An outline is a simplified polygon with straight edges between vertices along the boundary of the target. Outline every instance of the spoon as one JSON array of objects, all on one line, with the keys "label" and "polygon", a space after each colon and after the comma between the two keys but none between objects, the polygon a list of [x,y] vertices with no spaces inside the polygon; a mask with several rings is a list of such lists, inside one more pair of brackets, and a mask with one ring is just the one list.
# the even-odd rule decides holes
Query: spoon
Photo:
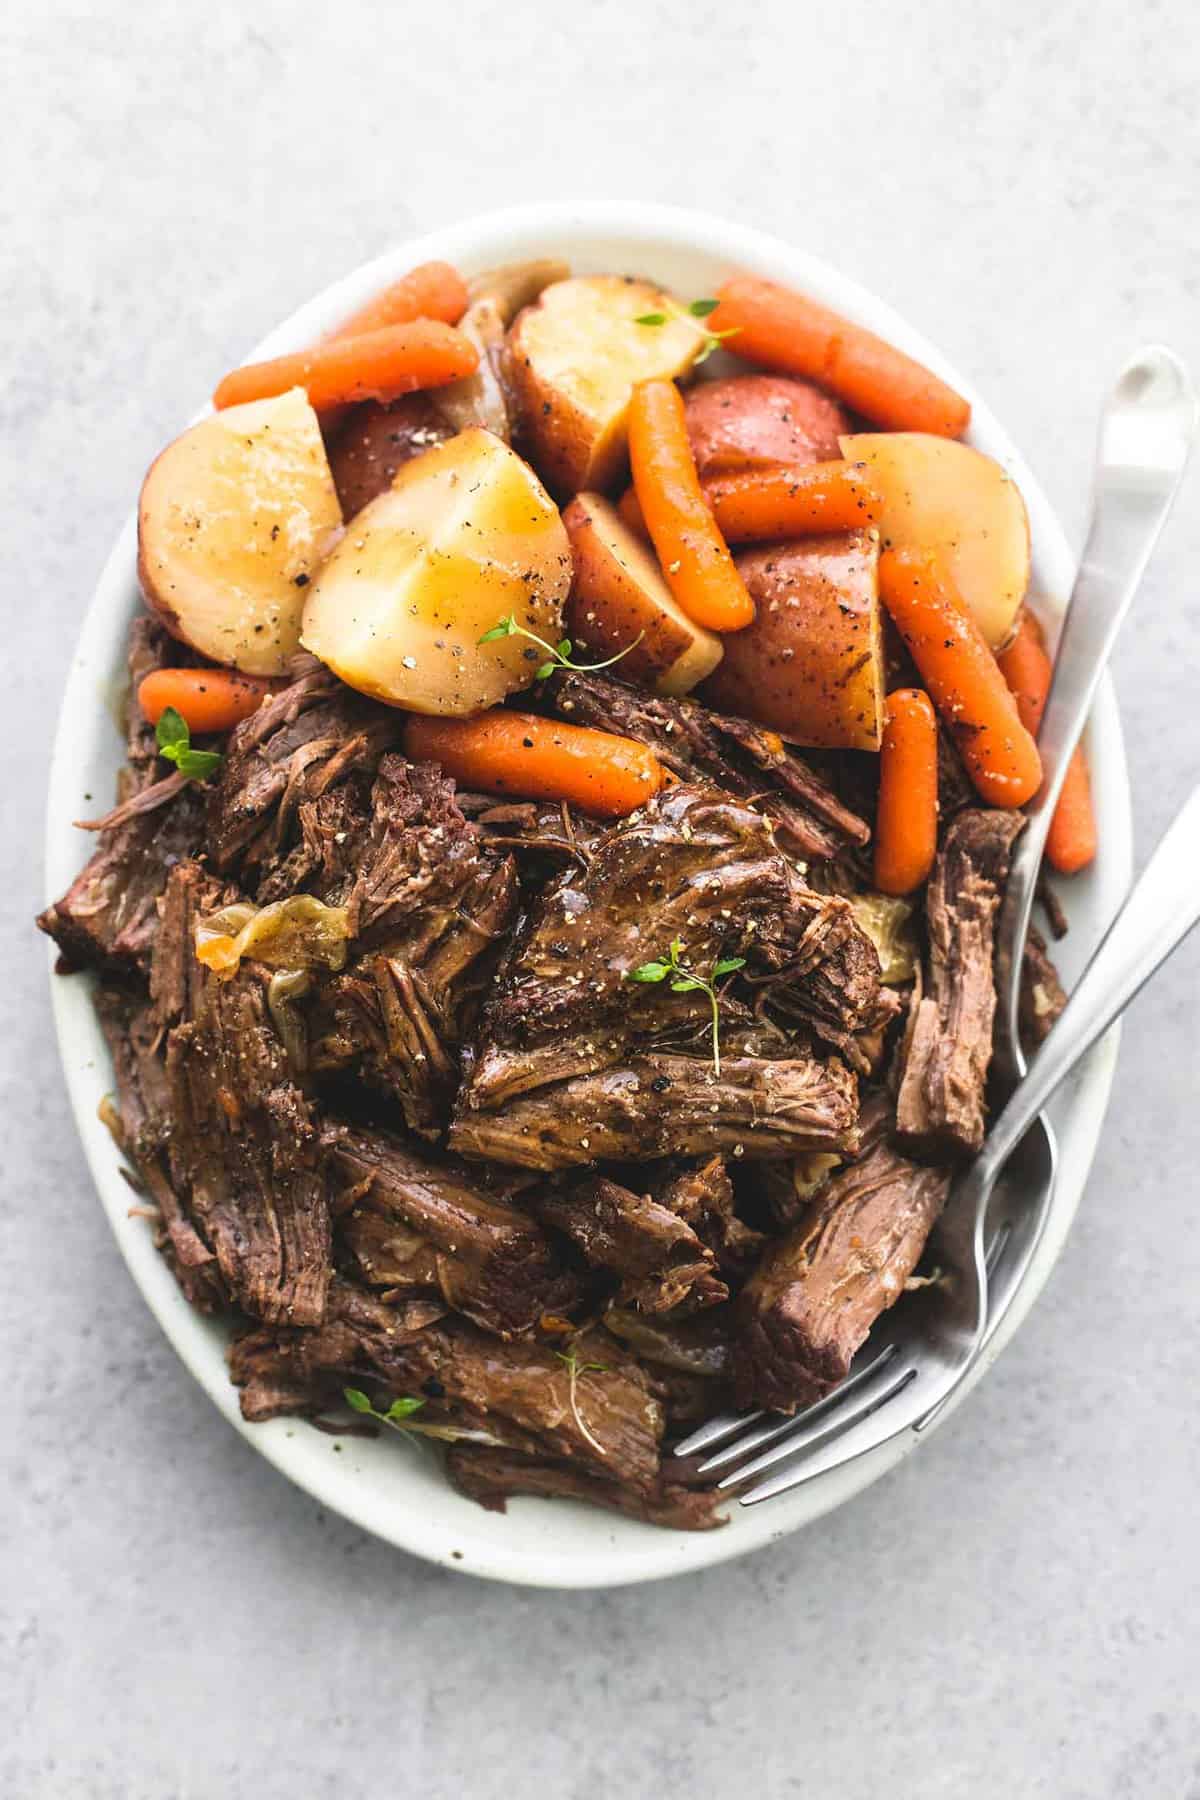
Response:
[{"label": "spoon", "polygon": [[[996,1058],[999,1072],[1011,1088],[1027,1071],[1019,1039],[1018,1013],[1023,955],[1046,838],[1071,757],[1080,739],[1111,652],[1178,490],[1197,427],[1197,399],[1188,371],[1169,349],[1151,344],[1137,352],[1120,373],[1102,414],[1093,480],[1092,513],[1077,575],[1064,617],[1038,741],[1044,784],[1027,809],[1028,822],[1015,846],[997,930]],[[989,1293],[988,1316],[980,1350],[992,1339],[1021,1284],[1050,1212],[1058,1152],[1050,1124],[1043,1114],[1026,1133],[1002,1190],[1007,1203],[994,1208],[988,1255]]]}]

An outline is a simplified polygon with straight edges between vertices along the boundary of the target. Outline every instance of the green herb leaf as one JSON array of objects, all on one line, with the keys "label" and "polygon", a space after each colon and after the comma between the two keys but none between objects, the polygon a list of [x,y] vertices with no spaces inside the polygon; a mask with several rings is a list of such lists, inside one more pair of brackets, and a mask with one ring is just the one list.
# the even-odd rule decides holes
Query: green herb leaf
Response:
[{"label": "green herb leaf", "polygon": [[554,671],[557,665],[552,660],[539,665],[535,670],[534,675],[534,679],[539,681],[547,679]]},{"label": "green herb leaf", "polygon": [[368,1396],[362,1391],[356,1388],[346,1388],[343,1390],[346,1403],[356,1412],[369,1414],[375,1411]]},{"label": "green herb leaf", "polygon": [[515,615],[510,615],[504,618],[477,640],[479,646],[512,635],[518,631]]},{"label": "green herb leaf", "polygon": [[657,983],[663,981],[671,971],[670,964],[658,961],[651,961],[635,969],[626,971],[626,979],[644,983]]},{"label": "green herb leaf", "polygon": [[178,749],[172,759],[181,773],[187,780],[205,780],[220,766],[222,758],[220,753],[211,751],[197,751],[190,748]]},{"label": "green herb leaf", "polygon": [[712,298],[703,298],[692,301],[687,310],[693,316],[699,318],[706,317],[716,309],[718,301]]},{"label": "green herb leaf", "polygon": [[423,1408],[425,1401],[420,1398],[407,1396],[396,1398],[390,1405],[385,1416],[389,1421],[396,1422],[407,1418]]},{"label": "green herb leaf", "polygon": [[714,965],[710,978],[715,979],[721,976],[735,971],[745,966],[746,959],[741,957],[733,957],[720,960]]},{"label": "green herb leaf", "polygon": [[188,746],[190,741],[190,733],[186,722],[176,708],[168,707],[163,712],[156,727],[156,741],[159,751],[173,761],[172,752]]},{"label": "green herb leaf", "polygon": [[156,741],[159,753],[164,759],[173,763],[186,780],[204,780],[218,768],[222,760],[221,754],[214,751],[199,751],[191,748],[189,727],[180,713],[174,708],[168,707],[162,714],[156,727]]},{"label": "green herb leaf", "polygon": [[652,312],[637,317],[634,322],[643,326],[661,326],[666,323],[666,314],[659,312]]},{"label": "green herb leaf", "polygon": [[556,647],[556,652],[557,656],[563,659],[570,657],[572,649],[572,640],[565,638],[560,641]]},{"label": "green herb leaf", "polygon": [[690,992],[701,989],[706,984],[693,977],[687,976],[676,979],[671,982],[671,991],[678,993]]}]

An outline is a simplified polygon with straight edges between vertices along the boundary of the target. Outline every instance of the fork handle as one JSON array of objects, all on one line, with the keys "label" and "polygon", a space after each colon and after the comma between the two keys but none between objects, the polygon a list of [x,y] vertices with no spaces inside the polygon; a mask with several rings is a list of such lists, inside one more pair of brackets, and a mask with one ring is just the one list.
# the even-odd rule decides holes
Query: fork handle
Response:
[{"label": "fork handle", "polygon": [[[1084,729],[1113,648],[1177,492],[1195,428],[1195,399],[1187,370],[1168,348],[1152,345],[1139,350],[1119,376],[1101,426],[1091,520],[1055,654],[1051,683],[1037,739],[1044,772],[1041,789],[1027,808],[1028,824],[1013,848],[999,940],[1006,950],[1006,966],[1000,969],[999,1044],[1021,1075],[1024,1070],[1018,1027],[1021,963],[1046,840],[1071,758]],[[1175,411],[1185,419],[1191,399],[1191,429],[1174,430]],[[1149,442],[1130,432],[1144,418]]]},{"label": "fork handle", "polygon": [[1200,918],[1200,883],[1197,879],[1197,844],[1200,839],[1200,789],[1197,785],[1169,827],[1071,995],[1063,1013],[1034,1058],[1028,1072],[992,1126],[979,1160],[978,1180],[992,1180],[1065,1077],[1108,1028],[1163,961],[1167,959]]}]

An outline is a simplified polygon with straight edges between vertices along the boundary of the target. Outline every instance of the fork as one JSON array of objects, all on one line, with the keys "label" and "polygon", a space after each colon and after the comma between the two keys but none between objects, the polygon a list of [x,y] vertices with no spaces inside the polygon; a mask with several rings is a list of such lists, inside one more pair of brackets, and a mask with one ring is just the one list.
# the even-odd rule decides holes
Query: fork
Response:
[{"label": "fork", "polygon": [[[1137,353],[1122,370],[1102,415],[1093,482],[1092,520],[1059,641],[1054,680],[1039,739],[1046,777],[1017,846],[998,932],[999,1034],[1003,1066],[1013,1080],[1026,1074],[1016,1024],[1023,953],[1047,831],[1071,755],[1083,730],[1103,670],[1177,490],[1196,425],[1196,400],[1186,371],[1169,350],[1152,344]],[[676,1454],[691,1455],[722,1445],[700,1470],[715,1475],[758,1449],[760,1457],[737,1472],[740,1481],[809,1445],[827,1445],[823,1469],[862,1453],[837,1435],[908,1390],[908,1411],[931,1381],[913,1387],[913,1370],[901,1367],[907,1320],[892,1313],[876,1326],[850,1375],[834,1394],[794,1419],[755,1414],[716,1418],[684,1441]],[[1054,1190],[1057,1148],[1048,1120],[1038,1115],[1021,1142],[1022,1203],[992,1235],[983,1265],[982,1290],[988,1294],[973,1353],[961,1355],[961,1318],[939,1359],[943,1393],[911,1420],[918,1429],[930,1423],[1007,1312],[1040,1239]],[[985,1230],[990,1197],[1006,1151],[979,1199],[978,1228]],[[953,1220],[949,1207],[943,1216],[942,1249],[950,1247],[944,1221]],[[979,1268],[979,1244],[972,1239],[969,1259]],[[819,1471],[809,1461],[803,1478]]]},{"label": "fork", "polygon": [[[988,1277],[983,1245],[987,1205],[1000,1171],[1059,1085],[1200,919],[1200,884],[1195,881],[1195,847],[1200,828],[1200,785],[1186,801],[1100,945],[1057,1022],[994,1123],[980,1154],[957,1180],[932,1240],[943,1269],[943,1278],[890,1311],[872,1333],[846,1379],[834,1393],[796,1415],[731,1415],[709,1422],[675,1448],[677,1457],[713,1451],[694,1473],[720,1477],[719,1487],[738,1487],[785,1460],[792,1465],[739,1496],[747,1506],[792,1489],[862,1455],[907,1430],[920,1430],[967,1372],[983,1340],[986,1325]],[[801,1464],[790,1461],[808,1451]]]},{"label": "fork", "polygon": [[[1169,349],[1152,344],[1138,351],[1122,370],[1102,414],[1093,481],[1092,513],[1077,575],[1059,637],[1052,680],[1038,740],[1044,771],[1043,786],[1027,810],[1028,823],[1014,847],[996,939],[996,1056],[999,1074],[1010,1085],[1026,1073],[1018,1024],[1023,956],[1047,835],[1072,754],[1082,734],[1105,666],[1175,499],[1197,429],[1197,396],[1187,370]],[[991,1340],[1011,1305],[1043,1233],[1052,1204],[1056,1147],[1049,1122],[1043,1118],[1031,1129],[1022,1148],[1022,1159],[1033,1166],[1017,1203],[998,1227],[988,1246],[989,1300],[984,1346]],[[1033,1171],[1040,1160],[1049,1176],[1039,1181]]]},{"label": "fork", "polygon": [[[1197,428],[1197,398],[1186,367],[1167,348],[1152,344],[1139,350],[1122,369],[1102,413],[1093,479],[1091,520],[1059,637],[1052,681],[1038,739],[1045,779],[1027,810],[1028,822],[1014,848],[996,934],[996,1073],[1007,1090],[1027,1072],[1018,1023],[1024,951],[1048,832],[1071,758],[1084,729],[1103,672],[1178,491]],[[1057,1171],[1057,1144],[1051,1124],[1043,1114],[1031,1127],[1020,1148],[1021,1175],[1008,1202],[994,1201],[989,1209],[988,1316],[980,1350],[986,1349],[1009,1310],[1043,1234],[1052,1207]],[[928,1426],[944,1400],[921,1423]]]}]

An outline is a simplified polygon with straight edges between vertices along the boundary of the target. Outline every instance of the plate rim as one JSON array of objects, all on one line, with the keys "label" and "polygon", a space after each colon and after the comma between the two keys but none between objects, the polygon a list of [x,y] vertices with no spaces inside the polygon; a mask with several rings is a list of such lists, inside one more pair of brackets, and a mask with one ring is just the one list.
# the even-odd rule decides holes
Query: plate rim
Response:
[{"label": "plate rim", "polygon": [[[120,1156],[95,1111],[111,1075],[92,1006],[93,977],[58,978],[53,944],[48,947],[52,1006],[60,1060],[89,1171],[129,1271],[176,1353],[229,1423],[279,1471],[327,1507],[397,1547],[457,1572],[532,1586],[567,1589],[621,1586],[716,1566],[808,1525],[865,1489],[917,1447],[911,1434],[802,1491],[767,1507],[742,1511],[722,1530],[693,1534],[670,1532],[588,1509],[595,1521],[590,1554],[552,1550],[552,1525],[535,1551],[522,1548],[510,1520],[464,1503],[478,1518],[465,1523],[442,1475],[448,1519],[415,1503],[382,1517],[371,1484],[348,1456],[320,1460],[304,1451],[300,1422],[282,1419],[251,1426],[242,1419],[222,1354],[214,1356],[212,1329],[185,1301],[142,1220],[131,1231]],[[246,360],[300,346],[415,262],[441,256],[470,270],[552,249],[578,235],[628,244],[630,252],[700,254],[789,280],[897,343],[968,396],[974,411],[969,440],[997,455],[1017,478],[1029,512],[1036,565],[1060,610],[1074,576],[1074,557],[1040,484],[995,416],[938,349],[866,286],[780,237],[700,211],[617,200],[530,204],[485,212],[398,242],[319,291],[268,333]],[[118,632],[121,644],[136,584],[136,508],[116,538],[85,612],[68,671],[56,728],[48,781],[45,856],[48,898],[56,898],[83,860],[84,847],[70,824],[81,806],[80,745],[99,755],[97,668],[110,668]],[[1116,1069],[1116,1027],[1083,1064],[1054,1112],[1072,1125],[1046,1234],[1002,1329],[934,1429],[942,1428],[1016,1333],[1038,1298],[1065,1243],[1095,1152]],[[1103,870],[1110,901],[1127,887],[1132,873],[1132,805],[1113,681],[1106,674],[1093,715],[1090,740],[1104,749]],[[525,1499],[512,1508],[547,1507]]]}]

